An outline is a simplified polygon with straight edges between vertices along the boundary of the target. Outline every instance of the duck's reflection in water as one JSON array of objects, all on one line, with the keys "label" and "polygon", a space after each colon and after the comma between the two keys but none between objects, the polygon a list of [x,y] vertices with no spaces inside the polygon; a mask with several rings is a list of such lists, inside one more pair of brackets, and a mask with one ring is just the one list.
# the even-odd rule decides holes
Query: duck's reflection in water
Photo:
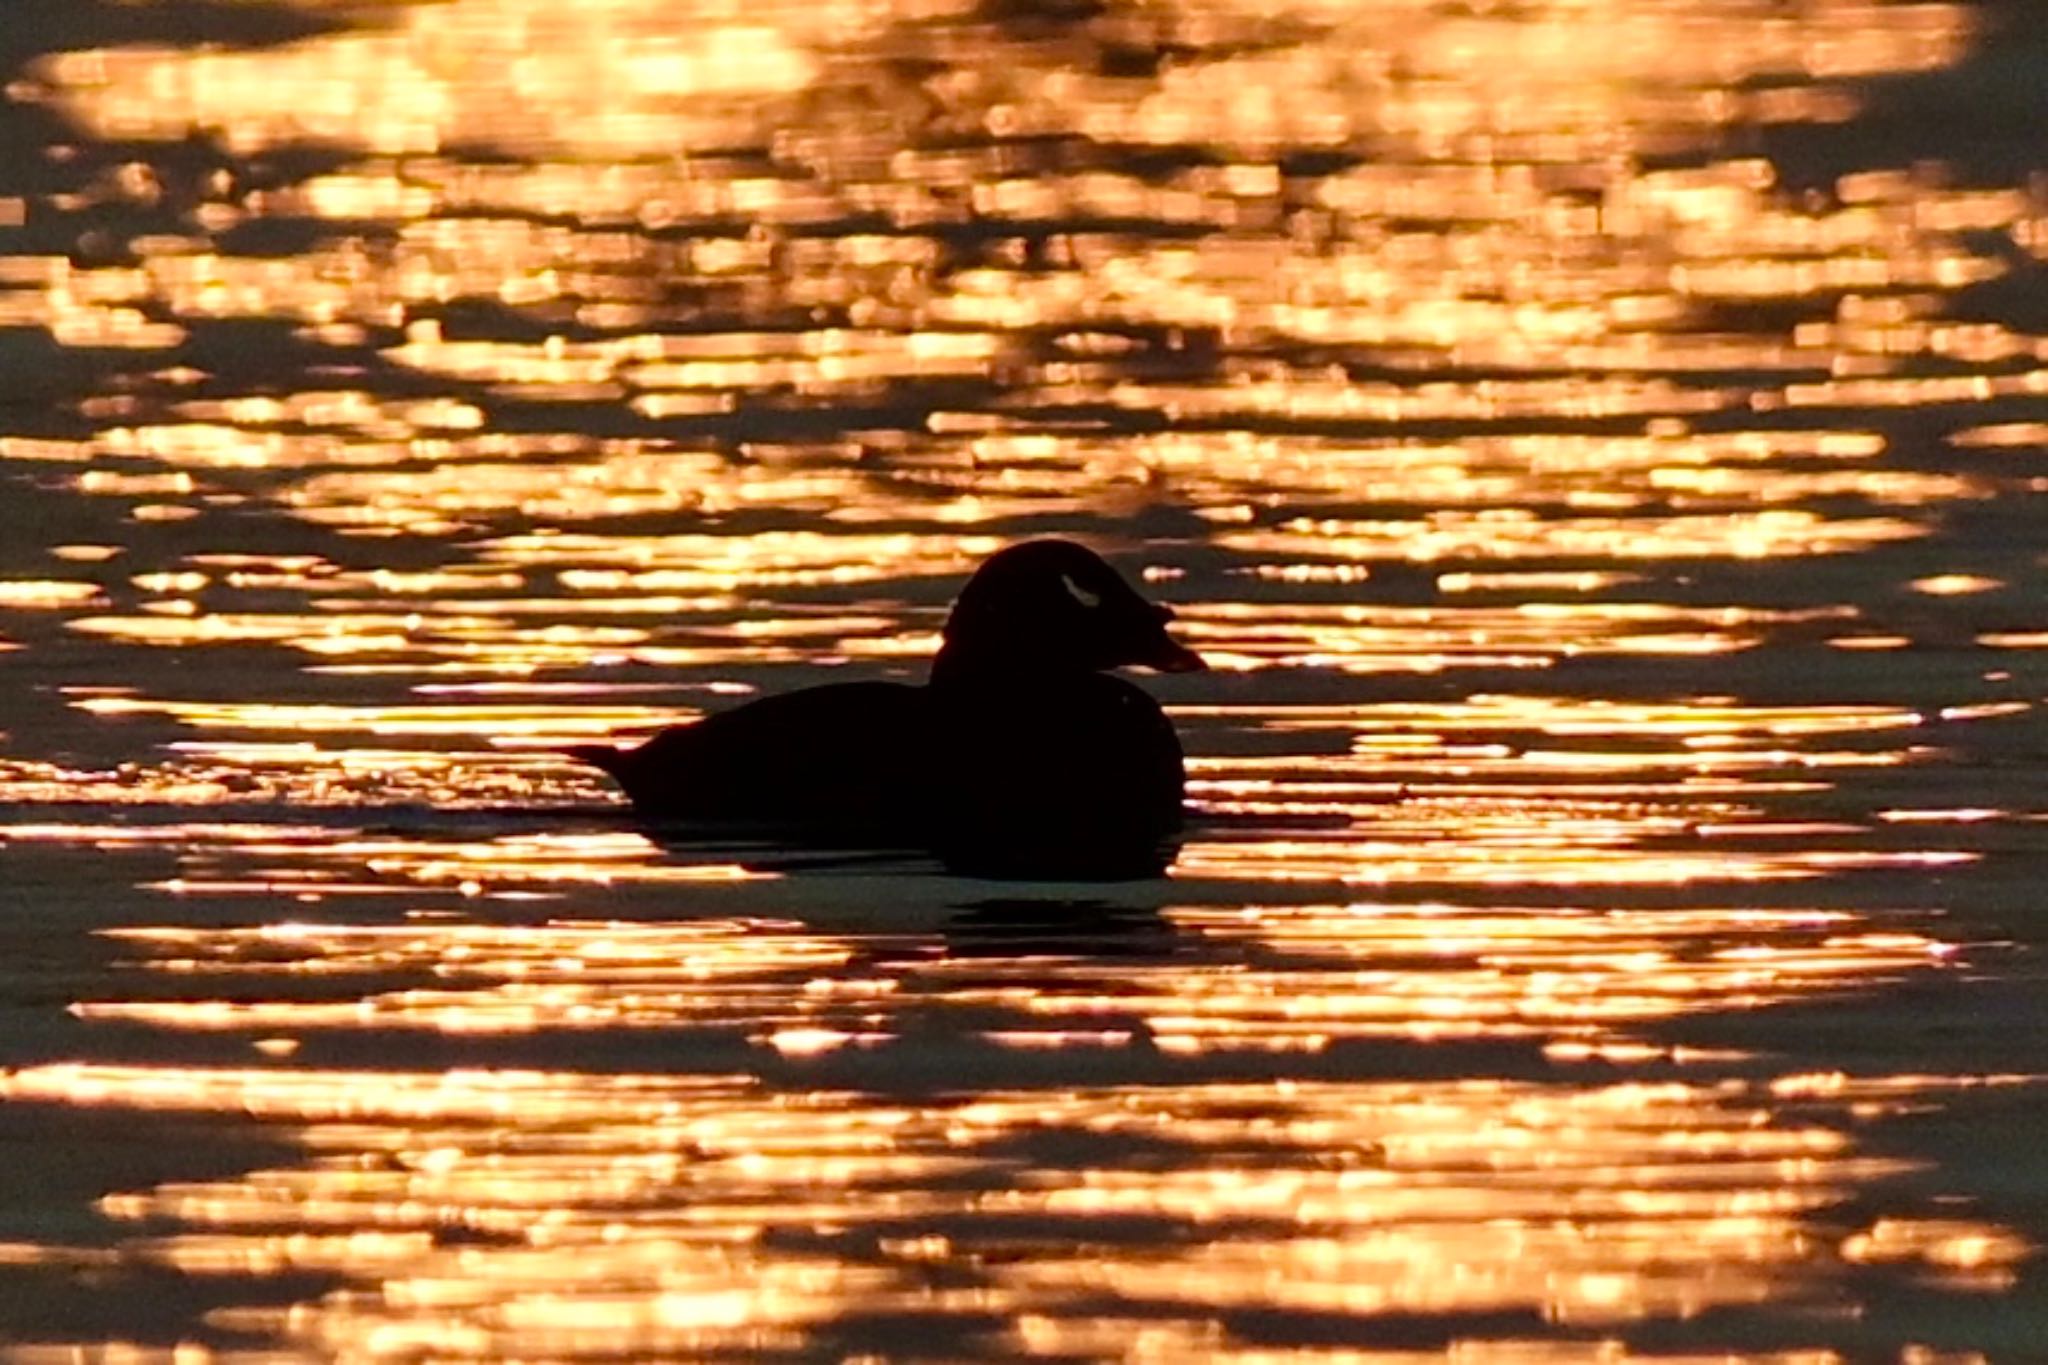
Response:
[{"label": "duck's reflection in water", "polygon": [[1174,951],[1177,929],[1155,905],[1121,904],[1099,899],[1011,896],[962,903],[944,926],[948,956],[963,958],[1063,957],[1068,958],[1160,957]]},{"label": "duck's reflection in water", "polygon": [[1011,883],[1064,882],[1121,883],[1160,879],[1180,854],[1184,841],[1179,833],[1161,834],[1157,829],[1108,829],[1047,841],[1043,831],[988,829],[972,843],[925,843],[898,830],[877,831],[867,840],[848,838],[846,829],[783,825],[634,822],[636,829],[679,865],[733,866],[762,876],[858,872],[920,874],[941,870],[963,877]]},{"label": "duck's reflection in water", "polygon": [[631,827],[672,861],[682,865],[731,865],[756,875],[777,876],[811,874],[925,872],[935,869],[933,854],[909,841],[878,841],[878,846],[867,847],[819,836],[817,832],[800,827],[632,821]]}]

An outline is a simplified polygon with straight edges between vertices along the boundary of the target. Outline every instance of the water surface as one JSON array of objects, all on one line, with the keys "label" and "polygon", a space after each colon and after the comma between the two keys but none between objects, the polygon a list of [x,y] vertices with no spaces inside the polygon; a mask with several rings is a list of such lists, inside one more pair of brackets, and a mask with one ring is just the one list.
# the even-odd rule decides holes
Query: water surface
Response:
[{"label": "water surface", "polygon": [[[2025,4],[1627,0],[1610,3],[756,3],[29,4],[0,37],[0,1119],[0,1350],[27,1362],[120,1346],[251,1359],[1886,1361],[2038,1360],[2048,1332],[2042,885],[2048,884],[2048,215],[2043,32]],[[643,837],[605,783],[556,751],[827,679],[919,677],[958,584],[995,547],[1039,533],[1086,539],[1172,606],[1212,673],[1149,679],[1190,748],[1195,827],[1170,879],[1106,885],[973,882],[920,859]]]}]

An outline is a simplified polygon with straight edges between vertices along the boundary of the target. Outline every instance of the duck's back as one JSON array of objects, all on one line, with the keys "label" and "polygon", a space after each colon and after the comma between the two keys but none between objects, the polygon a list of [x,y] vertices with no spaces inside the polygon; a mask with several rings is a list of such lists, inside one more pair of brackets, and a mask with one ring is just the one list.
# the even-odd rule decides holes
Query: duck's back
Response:
[{"label": "duck's back", "polygon": [[926,822],[931,789],[931,730],[922,688],[883,682],[831,684],[758,700],[661,733],[637,748],[605,757],[582,751],[618,779],[640,814],[655,819],[798,826],[863,833],[914,832]]}]

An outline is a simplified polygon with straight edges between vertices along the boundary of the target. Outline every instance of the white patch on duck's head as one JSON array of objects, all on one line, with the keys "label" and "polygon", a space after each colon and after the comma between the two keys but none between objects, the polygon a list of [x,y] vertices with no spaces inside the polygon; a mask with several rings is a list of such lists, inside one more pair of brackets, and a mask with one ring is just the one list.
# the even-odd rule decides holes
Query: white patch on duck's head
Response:
[{"label": "white patch on duck's head", "polygon": [[1070,596],[1083,607],[1092,609],[1101,606],[1103,599],[1100,595],[1084,587],[1071,576],[1063,573],[1059,578]]}]

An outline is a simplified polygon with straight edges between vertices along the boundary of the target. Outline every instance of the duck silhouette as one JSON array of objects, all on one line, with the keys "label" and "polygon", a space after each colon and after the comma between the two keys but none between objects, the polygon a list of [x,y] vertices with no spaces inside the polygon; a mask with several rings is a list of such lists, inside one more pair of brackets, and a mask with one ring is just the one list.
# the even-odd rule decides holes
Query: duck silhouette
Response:
[{"label": "duck silhouette", "polygon": [[1168,635],[1171,609],[1145,600],[1112,566],[1078,543],[1047,538],[1012,545],[984,561],[952,606],[928,683],[832,683],[759,700],[660,732],[636,747],[578,746],[568,752],[612,775],[643,819],[656,823],[747,827],[797,842],[930,849],[955,872],[994,877],[1104,880],[1156,876],[1171,861],[1182,820],[1184,762],[1177,734],[1150,694],[1107,670],[1129,665],[1178,673],[1206,667],[1200,656]]}]

